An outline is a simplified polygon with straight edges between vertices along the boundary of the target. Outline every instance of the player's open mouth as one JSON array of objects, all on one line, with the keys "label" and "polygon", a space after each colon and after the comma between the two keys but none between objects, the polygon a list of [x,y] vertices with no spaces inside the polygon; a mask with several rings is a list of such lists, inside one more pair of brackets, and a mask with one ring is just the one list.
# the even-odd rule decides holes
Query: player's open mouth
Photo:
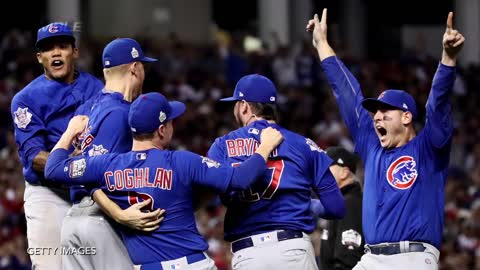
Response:
[{"label": "player's open mouth", "polygon": [[385,137],[383,136],[387,135],[387,130],[384,128],[378,125],[376,127],[377,133],[378,133],[380,138]]},{"label": "player's open mouth", "polygon": [[57,69],[62,67],[64,64],[64,62],[60,60],[56,60],[52,61],[52,65],[51,63],[52,67],[53,67]]}]

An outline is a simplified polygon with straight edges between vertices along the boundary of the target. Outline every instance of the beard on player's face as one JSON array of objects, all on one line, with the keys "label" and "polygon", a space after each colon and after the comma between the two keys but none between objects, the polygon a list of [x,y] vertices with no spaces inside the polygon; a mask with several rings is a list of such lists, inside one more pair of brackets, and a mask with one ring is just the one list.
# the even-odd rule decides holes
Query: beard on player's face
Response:
[{"label": "beard on player's face", "polygon": [[241,119],[240,112],[240,105],[241,101],[237,101],[234,106],[234,117],[239,127],[243,127],[244,125]]}]

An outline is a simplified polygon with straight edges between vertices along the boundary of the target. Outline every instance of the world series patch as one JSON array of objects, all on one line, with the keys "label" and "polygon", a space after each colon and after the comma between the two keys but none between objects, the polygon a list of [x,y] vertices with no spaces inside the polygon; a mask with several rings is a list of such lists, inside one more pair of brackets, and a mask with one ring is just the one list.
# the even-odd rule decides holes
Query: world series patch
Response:
[{"label": "world series patch", "polygon": [[86,168],[86,160],[84,158],[77,160],[73,161],[70,163],[70,167],[69,174],[70,178],[75,178],[83,176]]},{"label": "world series patch", "polygon": [[29,111],[28,113],[28,107],[22,108],[19,107],[14,113],[14,122],[17,126],[17,127],[22,129],[26,128],[29,123],[31,122],[32,115]]}]

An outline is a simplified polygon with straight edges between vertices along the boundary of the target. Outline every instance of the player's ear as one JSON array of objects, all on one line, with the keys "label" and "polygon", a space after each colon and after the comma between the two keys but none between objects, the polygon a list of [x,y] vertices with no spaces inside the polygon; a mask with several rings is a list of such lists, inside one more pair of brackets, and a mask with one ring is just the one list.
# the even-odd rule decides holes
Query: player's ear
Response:
[{"label": "player's ear", "polygon": [[162,139],[165,137],[166,131],[166,126],[167,125],[163,124],[162,125],[161,124],[157,130],[157,133],[161,140]]},{"label": "player's ear", "polygon": [[342,166],[340,171],[341,177],[341,179],[345,179],[350,175],[350,171],[348,167],[344,166]]},{"label": "player's ear", "polygon": [[411,112],[407,111],[408,112],[403,112],[402,117],[402,123],[403,125],[407,125],[411,123],[412,123],[413,119],[413,116]]},{"label": "player's ear", "polygon": [[73,47],[73,57],[74,59],[78,59],[79,55],[79,49],[77,47]]},{"label": "player's ear", "polygon": [[250,107],[250,106],[248,102],[244,100],[242,100],[240,106],[240,112],[243,114],[247,113],[247,112]]},{"label": "player's ear", "polygon": [[127,66],[128,68],[124,70],[125,72],[125,74],[134,75],[136,74],[135,65],[136,67],[136,62],[134,62],[127,64]]},{"label": "player's ear", "polygon": [[37,60],[39,64],[42,64],[41,53],[39,52],[36,53]]}]

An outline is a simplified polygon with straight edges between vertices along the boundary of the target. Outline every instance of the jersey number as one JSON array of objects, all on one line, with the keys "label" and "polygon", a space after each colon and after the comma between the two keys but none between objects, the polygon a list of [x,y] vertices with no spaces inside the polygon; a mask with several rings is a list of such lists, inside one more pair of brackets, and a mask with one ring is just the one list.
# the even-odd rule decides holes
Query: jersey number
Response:
[{"label": "jersey number", "polygon": [[[268,169],[272,170],[271,177],[268,186],[264,189],[260,191],[255,191],[251,188],[240,193],[240,198],[241,200],[250,202],[257,201],[261,199],[271,199],[277,190],[280,183],[284,167],[284,160],[268,160],[266,164]],[[232,166],[237,166],[241,163],[233,163]]]},{"label": "jersey number", "polygon": [[152,197],[149,194],[145,193],[141,193],[133,191],[129,191],[131,192],[128,192],[128,200],[130,205],[133,205],[146,200],[150,199],[150,203],[141,209],[145,210],[149,210],[151,211],[155,210],[153,208],[154,201]]}]

